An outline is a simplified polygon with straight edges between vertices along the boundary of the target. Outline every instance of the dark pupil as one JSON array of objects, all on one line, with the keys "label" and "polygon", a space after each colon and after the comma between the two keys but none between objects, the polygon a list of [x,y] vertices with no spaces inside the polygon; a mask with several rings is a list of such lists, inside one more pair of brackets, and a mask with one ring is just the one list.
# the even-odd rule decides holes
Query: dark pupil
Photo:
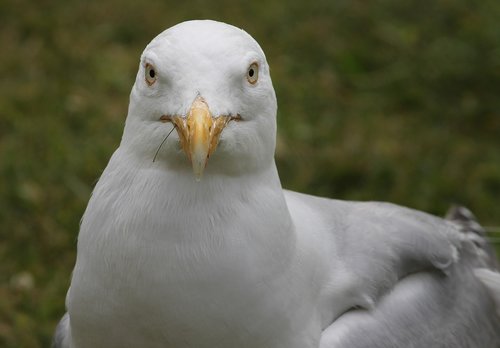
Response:
[{"label": "dark pupil", "polygon": [[250,77],[253,77],[254,75],[254,70],[252,69],[250,69],[248,73]]},{"label": "dark pupil", "polygon": [[150,69],[149,71],[149,75],[152,79],[153,78],[155,77],[155,73],[154,69]]}]

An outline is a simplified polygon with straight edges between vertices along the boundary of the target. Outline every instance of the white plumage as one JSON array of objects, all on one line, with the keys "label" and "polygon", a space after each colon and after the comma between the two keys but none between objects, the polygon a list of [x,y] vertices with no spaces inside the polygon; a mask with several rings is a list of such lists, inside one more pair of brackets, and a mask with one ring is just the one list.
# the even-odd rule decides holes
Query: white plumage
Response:
[{"label": "white plumage", "polygon": [[[282,190],[274,160],[277,104],[265,56],[258,44],[242,30],[214,21],[190,21],[174,26],[158,36],[145,48],[130,99],[130,107],[122,140],[96,186],[81,223],[77,259],[67,300],[68,311],[56,331],[55,347],[89,348],[166,347],[183,348],[251,348],[472,347],[495,348],[500,345],[499,274],[487,269],[491,260],[474,238],[460,231],[454,223],[420,212],[384,203],[355,203],[320,198]],[[153,163],[158,146],[175,124],[176,131],[163,143]],[[196,182],[191,167],[202,181]],[[473,272],[488,285],[480,283]]]}]

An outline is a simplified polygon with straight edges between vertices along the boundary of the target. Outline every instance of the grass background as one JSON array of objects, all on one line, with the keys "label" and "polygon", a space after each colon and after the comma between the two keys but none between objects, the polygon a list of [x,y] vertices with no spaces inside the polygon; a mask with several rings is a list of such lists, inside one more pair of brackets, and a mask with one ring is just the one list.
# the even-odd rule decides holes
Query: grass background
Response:
[{"label": "grass background", "polygon": [[500,2],[495,0],[375,1],[210,1],[49,1],[4,0],[0,4],[0,291],[0,347],[48,347],[55,324],[64,311],[64,299],[74,261],[78,225],[92,188],[120,139],[128,103],[128,98],[143,47],[160,31],[185,19],[210,18],[241,26],[259,41],[268,57],[279,102],[279,127],[277,162],[285,188],[344,199],[390,201],[442,215],[451,203],[460,202],[471,208],[485,225],[499,225],[500,161]]}]

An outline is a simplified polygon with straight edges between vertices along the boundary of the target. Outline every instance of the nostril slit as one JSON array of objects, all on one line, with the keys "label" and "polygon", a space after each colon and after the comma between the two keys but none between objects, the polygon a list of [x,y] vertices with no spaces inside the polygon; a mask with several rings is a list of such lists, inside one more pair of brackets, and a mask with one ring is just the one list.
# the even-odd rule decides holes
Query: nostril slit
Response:
[{"label": "nostril slit", "polygon": [[167,115],[162,115],[159,119],[160,121],[164,123],[169,122],[171,121],[171,117]]}]

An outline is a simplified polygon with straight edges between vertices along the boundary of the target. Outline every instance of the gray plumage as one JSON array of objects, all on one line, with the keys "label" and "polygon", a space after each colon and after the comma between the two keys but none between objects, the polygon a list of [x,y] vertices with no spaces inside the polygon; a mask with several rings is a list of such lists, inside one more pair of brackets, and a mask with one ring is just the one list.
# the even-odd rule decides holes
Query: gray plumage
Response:
[{"label": "gray plumage", "polygon": [[54,348],[70,348],[69,337],[70,335],[69,316],[66,312],[59,322],[57,326],[53,337],[53,341],[51,347]]}]

